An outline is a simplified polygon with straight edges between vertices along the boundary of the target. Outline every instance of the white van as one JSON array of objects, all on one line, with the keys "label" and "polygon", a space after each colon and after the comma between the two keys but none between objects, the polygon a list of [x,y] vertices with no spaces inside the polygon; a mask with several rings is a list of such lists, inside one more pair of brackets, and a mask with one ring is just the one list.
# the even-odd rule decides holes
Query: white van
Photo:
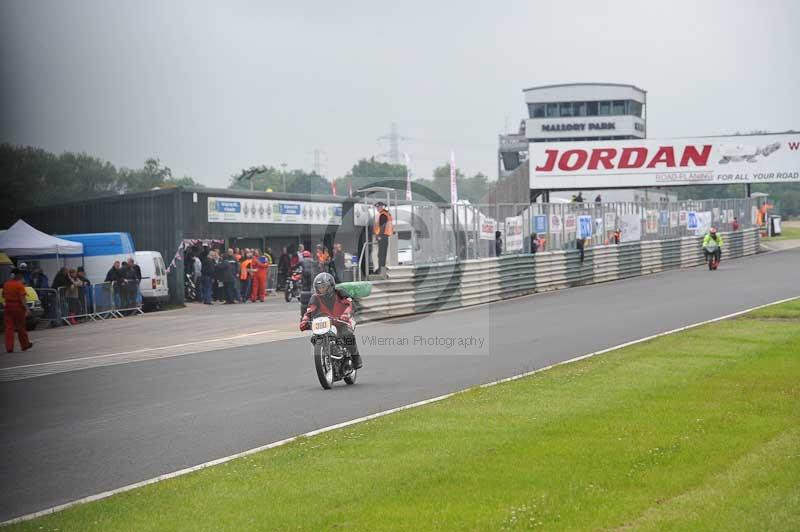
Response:
[{"label": "white van", "polygon": [[137,251],[134,256],[134,260],[141,270],[142,278],[140,284],[143,305],[147,308],[158,308],[167,303],[169,296],[166,268],[162,257],[160,253],[156,251]]}]

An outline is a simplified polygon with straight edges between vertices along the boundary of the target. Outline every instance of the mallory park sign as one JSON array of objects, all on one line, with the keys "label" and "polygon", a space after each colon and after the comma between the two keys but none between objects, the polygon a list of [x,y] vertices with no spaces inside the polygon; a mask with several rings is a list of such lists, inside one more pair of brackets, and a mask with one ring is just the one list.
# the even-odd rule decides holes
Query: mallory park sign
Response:
[{"label": "mallory park sign", "polygon": [[579,131],[611,130],[615,130],[616,126],[614,122],[599,122],[595,123],[574,123],[552,124],[541,124],[541,130],[545,132]]},{"label": "mallory park sign", "polygon": [[542,190],[593,188],[624,188],[712,184],[786,182],[800,182],[800,132],[770,135],[750,135],[677,139],[640,139],[619,141],[539,143],[530,143],[530,188]]}]

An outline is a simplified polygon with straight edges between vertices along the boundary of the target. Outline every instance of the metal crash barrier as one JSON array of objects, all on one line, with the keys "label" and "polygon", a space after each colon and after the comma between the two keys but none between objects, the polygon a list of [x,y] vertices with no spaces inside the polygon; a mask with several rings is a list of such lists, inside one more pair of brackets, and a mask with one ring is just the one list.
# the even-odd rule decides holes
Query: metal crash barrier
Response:
[{"label": "metal crash barrier", "polygon": [[56,289],[35,289],[44,311],[43,319],[47,320],[51,326],[68,325],[75,325],[82,321],[92,321],[123,317],[127,315],[143,314],[142,307],[142,298],[138,283],[102,283],[95,285],[89,285],[78,287],[60,287]]}]

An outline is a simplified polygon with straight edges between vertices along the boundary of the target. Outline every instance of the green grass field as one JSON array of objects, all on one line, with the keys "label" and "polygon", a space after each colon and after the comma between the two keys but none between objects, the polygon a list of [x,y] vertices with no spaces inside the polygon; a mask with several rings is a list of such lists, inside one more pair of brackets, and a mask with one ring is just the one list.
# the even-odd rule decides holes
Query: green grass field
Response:
[{"label": "green grass field", "polygon": [[276,449],[15,526],[9,530],[187,530],[230,531],[253,530],[576,530],[800,530],[800,300],[658,339],[494,387],[471,390],[444,401],[306,439]]},{"label": "green grass field", "polygon": [[783,224],[782,229],[782,235],[766,239],[767,241],[774,240],[787,240],[800,239],[800,227],[792,225]]}]

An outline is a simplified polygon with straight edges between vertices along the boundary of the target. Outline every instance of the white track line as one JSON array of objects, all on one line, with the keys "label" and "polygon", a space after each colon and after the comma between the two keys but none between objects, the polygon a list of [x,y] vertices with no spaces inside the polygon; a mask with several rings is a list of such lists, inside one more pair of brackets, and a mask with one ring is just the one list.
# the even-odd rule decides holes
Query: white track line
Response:
[{"label": "white track line", "polygon": [[[441,401],[475,388],[471,387],[407,405],[398,407],[318,429],[204,463],[87,497],[19,517],[0,523],[0,526],[26,521],[61,511],[77,505],[100,500],[154,483],[184,475],[263,451],[279,447],[305,437],[311,437],[331,431],[385,416],[391,414]],[[520,379],[561,366],[648,341],[653,339],[739,316],[763,308],[800,299],[800,295],[761,305],[723,316],[707,320],[635,340],[573,358],[548,366],[477,386],[477,388],[485,388]]]},{"label": "white track line", "polygon": [[0,371],[4,371],[25,368],[45,366],[81,361],[111,357],[155,351],[178,348],[196,345],[233,340],[265,334],[279,332],[278,330],[266,330],[251,333],[247,333],[221,338],[217,338],[199,341],[156,347],[152,347],[123,352],[88,356],[84,357],[60,360],[41,363],[15,366],[0,369]]}]

